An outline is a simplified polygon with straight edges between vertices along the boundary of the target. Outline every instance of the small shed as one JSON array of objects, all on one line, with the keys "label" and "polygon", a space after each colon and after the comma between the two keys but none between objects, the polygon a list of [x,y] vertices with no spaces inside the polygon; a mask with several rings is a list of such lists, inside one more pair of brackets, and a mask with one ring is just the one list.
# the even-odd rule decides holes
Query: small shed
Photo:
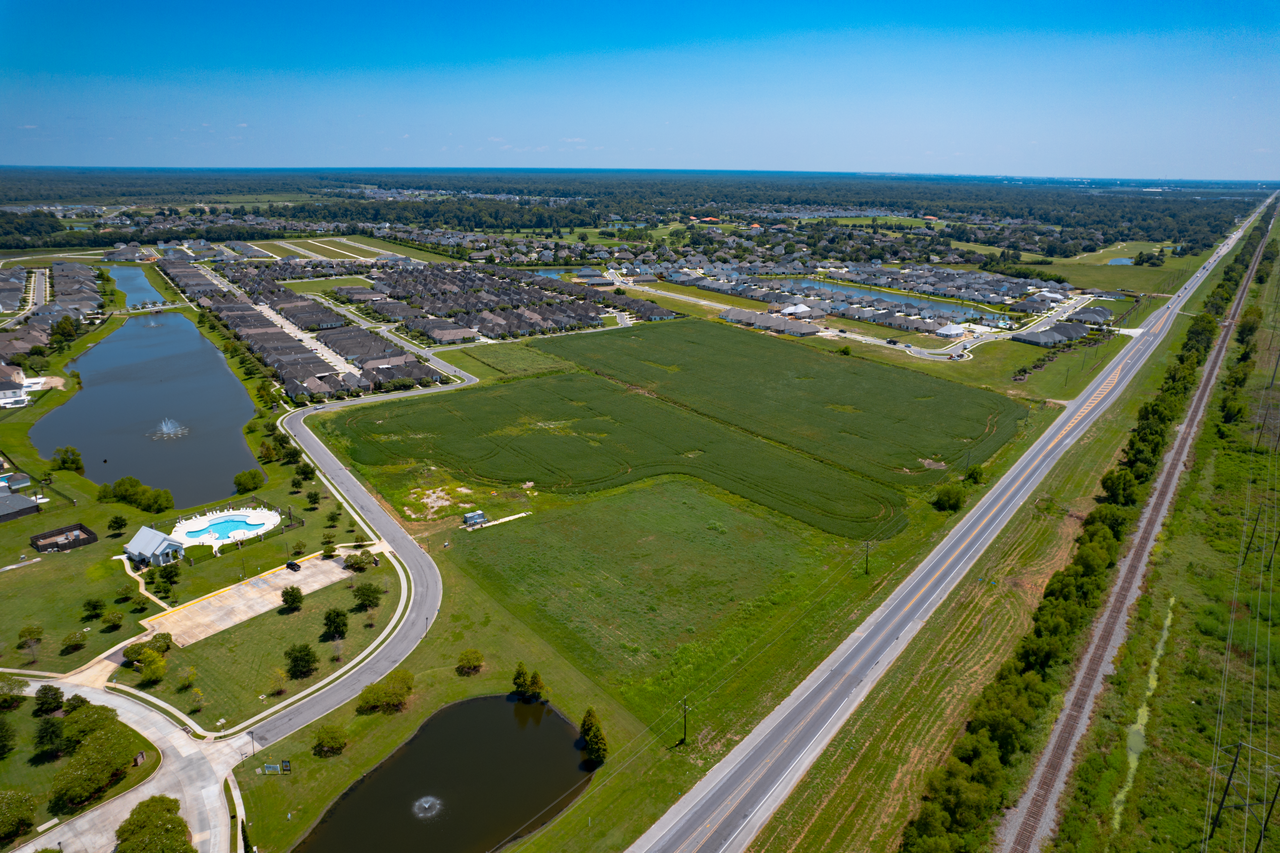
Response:
[{"label": "small shed", "polygon": [[478,510],[464,514],[464,524],[468,527],[487,523],[488,519],[484,512]]},{"label": "small shed", "polygon": [[149,565],[163,565],[177,561],[185,555],[183,545],[179,540],[152,528],[144,526],[139,530],[125,547],[125,552],[133,562]]}]

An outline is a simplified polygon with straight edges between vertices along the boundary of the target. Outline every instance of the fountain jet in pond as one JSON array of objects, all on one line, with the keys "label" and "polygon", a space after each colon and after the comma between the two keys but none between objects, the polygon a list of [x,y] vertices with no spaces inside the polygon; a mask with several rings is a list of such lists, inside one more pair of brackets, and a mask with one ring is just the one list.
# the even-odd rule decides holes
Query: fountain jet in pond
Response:
[{"label": "fountain jet in pond", "polygon": [[188,434],[189,429],[171,418],[165,418],[151,435],[153,440],[162,439],[166,440],[178,438]]},{"label": "fountain jet in pond", "polygon": [[438,814],[442,807],[441,801],[437,798],[433,796],[426,796],[416,800],[412,807],[415,817],[421,820],[428,820],[434,817]]}]

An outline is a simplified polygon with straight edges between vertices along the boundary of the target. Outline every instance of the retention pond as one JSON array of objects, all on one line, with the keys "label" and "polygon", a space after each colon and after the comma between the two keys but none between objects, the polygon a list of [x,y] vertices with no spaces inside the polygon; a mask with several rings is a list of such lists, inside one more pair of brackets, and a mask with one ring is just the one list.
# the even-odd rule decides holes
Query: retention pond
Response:
[{"label": "retention pond", "polygon": [[243,437],[242,428],[253,415],[254,404],[218,349],[203,336],[188,318],[175,312],[131,317],[121,327],[68,366],[80,373],[84,387],[66,403],[38,420],[28,435],[43,457],[51,458],[56,448],[69,445],[80,449],[87,477],[99,484],[131,475],[150,487],[170,490],[179,509],[220,500],[234,494],[233,475],[258,466]]},{"label": "retention pond", "polygon": [[115,282],[117,288],[125,293],[127,307],[134,307],[144,303],[165,301],[164,297],[153,287],[147,279],[144,269],[140,267],[110,266],[106,269]]},{"label": "retention pond", "polygon": [[371,836],[377,838],[377,849],[447,853],[486,853],[545,824],[577,797],[589,783],[574,725],[542,704],[527,705],[504,697],[487,697],[450,705],[433,715],[407,743],[340,797],[294,853],[348,853],[369,848]]}]

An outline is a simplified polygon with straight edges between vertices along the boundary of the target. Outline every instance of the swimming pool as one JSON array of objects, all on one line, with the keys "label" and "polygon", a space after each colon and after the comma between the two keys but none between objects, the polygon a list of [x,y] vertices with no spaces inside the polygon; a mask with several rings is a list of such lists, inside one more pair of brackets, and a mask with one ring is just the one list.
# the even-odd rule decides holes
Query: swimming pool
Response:
[{"label": "swimming pool", "polygon": [[184,535],[191,539],[196,539],[212,533],[219,540],[228,540],[233,538],[233,534],[240,532],[248,533],[267,527],[266,523],[250,523],[247,516],[225,516],[200,529],[183,531]]}]

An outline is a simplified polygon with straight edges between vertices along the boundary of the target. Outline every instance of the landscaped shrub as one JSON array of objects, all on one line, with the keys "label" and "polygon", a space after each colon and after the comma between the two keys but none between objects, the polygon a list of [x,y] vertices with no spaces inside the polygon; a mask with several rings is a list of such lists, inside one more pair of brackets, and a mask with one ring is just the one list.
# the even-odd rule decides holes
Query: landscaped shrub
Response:
[{"label": "landscaped shrub", "polygon": [[78,747],[68,762],[55,776],[50,788],[50,798],[59,809],[83,803],[101,792],[126,771],[132,760],[133,754],[124,728],[120,723],[93,733]]},{"label": "landscaped shrub", "polygon": [[335,724],[327,724],[318,728],[313,746],[313,754],[319,757],[331,757],[341,754],[345,747],[347,740],[347,734],[344,728]]},{"label": "landscaped shrub", "polygon": [[237,473],[233,479],[233,483],[238,493],[243,494],[251,492],[261,487],[265,482],[265,476],[261,470],[255,468]]},{"label": "landscaped shrub", "polygon": [[189,833],[189,826],[179,814],[180,802],[176,799],[164,796],[154,796],[137,804],[116,831],[117,842],[116,853],[195,853],[195,849],[187,840]]},{"label": "landscaped shrub", "polygon": [[172,646],[172,636],[168,633],[159,633],[144,642],[131,644],[124,649],[123,656],[127,662],[132,662],[138,660],[145,649],[151,649],[163,655],[167,653]]},{"label": "landscaped shrub", "polygon": [[466,649],[460,655],[455,670],[459,676],[469,676],[478,673],[484,664],[484,657],[482,653],[475,649]]},{"label": "landscaped shrub", "polygon": [[303,679],[311,675],[315,670],[318,664],[318,656],[315,650],[309,644],[301,643],[293,645],[286,649],[284,653],[287,661],[287,673],[291,679]]},{"label": "landscaped shrub", "polygon": [[166,489],[154,489],[141,483],[137,478],[126,476],[112,483],[105,483],[100,486],[97,498],[101,502],[119,501],[148,512],[159,513],[173,509],[175,505],[171,493]]},{"label": "landscaped shrub", "polygon": [[12,790],[0,790],[0,840],[6,841],[26,832],[34,823],[37,799],[34,795],[22,791]]},{"label": "landscaped shrub", "polygon": [[412,692],[414,677],[411,671],[403,669],[396,669],[390,673],[381,682],[367,686],[362,690],[358,700],[357,709],[358,713],[370,713],[374,711],[393,712],[403,708]]}]

